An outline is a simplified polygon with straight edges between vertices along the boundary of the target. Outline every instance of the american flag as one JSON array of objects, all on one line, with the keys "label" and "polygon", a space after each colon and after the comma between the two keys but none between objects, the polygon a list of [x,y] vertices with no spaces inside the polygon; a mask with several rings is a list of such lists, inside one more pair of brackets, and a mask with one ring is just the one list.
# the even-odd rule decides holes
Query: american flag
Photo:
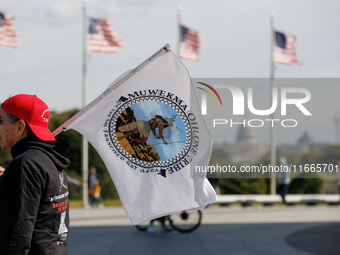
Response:
[{"label": "american flag", "polygon": [[104,19],[97,19],[89,18],[89,33],[88,37],[89,49],[90,52],[111,53],[114,53],[120,50],[124,46],[124,42],[120,39],[118,35],[115,31],[113,27],[108,20]]},{"label": "american flag", "polygon": [[181,25],[180,27],[181,31],[180,36],[181,36],[180,40],[179,51],[179,57],[183,59],[195,61],[199,61],[198,52],[199,54],[199,38],[198,31],[194,29],[185,27]]},{"label": "american flag", "polygon": [[291,35],[286,35],[283,33],[275,31],[275,42],[273,56],[274,54],[274,60],[276,63],[287,64],[301,64],[296,54],[295,46],[296,42],[296,40],[295,36]]},{"label": "american flag", "polygon": [[19,45],[18,39],[16,34],[15,31],[14,19],[9,15],[8,14],[0,13],[0,46],[6,46],[13,47],[17,48]]}]

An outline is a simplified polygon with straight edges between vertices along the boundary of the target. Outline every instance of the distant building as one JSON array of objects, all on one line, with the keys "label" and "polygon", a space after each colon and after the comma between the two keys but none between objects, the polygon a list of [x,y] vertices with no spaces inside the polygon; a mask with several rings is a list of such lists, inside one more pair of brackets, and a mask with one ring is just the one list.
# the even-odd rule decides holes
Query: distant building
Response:
[{"label": "distant building", "polygon": [[256,136],[253,128],[248,126],[243,126],[241,125],[238,131],[235,144],[225,145],[219,145],[213,146],[217,149],[223,150],[227,154],[229,159],[232,164],[246,163],[251,164],[255,163],[259,160],[270,151],[268,145],[261,145],[257,144]]},{"label": "distant building", "polygon": [[302,154],[307,153],[314,149],[318,149],[327,146],[327,144],[325,143],[315,143],[314,141],[309,135],[307,131],[305,131],[301,137],[297,140],[296,144],[288,144],[278,145],[277,148],[277,152],[283,154]]},{"label": "distant building", "polygon": [[237,135],[236,142],[236,144],[242,144],[251,145],[255,145],[257,142],[255,133],[253,129],[254,128],[252,128],[248,126],[242,126],[242,124],[239,128]]},{"label": "distant building", "polygon": [[[258,144],[255,133],[253,128],[248,126],[244,126],[240,125],[236,138],[236,142],[234,144],[230,144],[214,145],[214,149],[223,150],[232,164],[253,164],[257,162],[266,155],[270,153],[270,146],[267,144]],[[315,143],[313,139],[309,135],[306,130],[295,144],[286,144],[277,146],[277,153],[284,154],[302,154],[307,153],[312,150],[318,148],[323,148],[328,144],[322,143]]]}]

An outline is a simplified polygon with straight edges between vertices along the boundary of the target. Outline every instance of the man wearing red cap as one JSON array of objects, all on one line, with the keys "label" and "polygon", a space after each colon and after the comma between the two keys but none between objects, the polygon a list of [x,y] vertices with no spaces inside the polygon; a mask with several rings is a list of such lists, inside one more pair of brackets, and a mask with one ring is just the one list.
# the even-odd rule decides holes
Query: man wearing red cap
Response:
[{"label": "man wearing red cap", "polygon": [[1,148],[9,151],[13,158],[5,170],[0,167],[0,254],[68,254],[67,240],[69,225],[69,217],[68,200],[69,196],[66,170],[70,161],[64,156],[69,143],[60,139],[56,140],[48,128],[49,110],[46,104],[34,95],[19,94],[8,99],[1,104],[0,117],[0,140]]}]

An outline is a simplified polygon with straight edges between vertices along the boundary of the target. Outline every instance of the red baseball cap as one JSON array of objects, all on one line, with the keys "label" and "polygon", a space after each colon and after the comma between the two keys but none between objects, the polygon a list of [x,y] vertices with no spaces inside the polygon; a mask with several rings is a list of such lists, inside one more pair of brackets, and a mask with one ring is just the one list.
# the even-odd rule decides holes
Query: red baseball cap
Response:
[{"label": "red baseball cap", "polygon": [[40,139],[46,141],[55,141],[54,137],[48,128],[49,114],[49,109],[47,105],[35,95],[19,94],[9,98],[1,104],[1,109],[10,114],[27,122],[33,133]]}]

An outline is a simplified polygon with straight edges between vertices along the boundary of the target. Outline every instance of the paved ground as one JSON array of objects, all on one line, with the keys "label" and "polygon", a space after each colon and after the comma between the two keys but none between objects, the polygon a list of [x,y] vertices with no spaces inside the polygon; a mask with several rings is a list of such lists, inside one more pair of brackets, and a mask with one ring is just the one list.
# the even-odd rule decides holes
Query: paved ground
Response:
[{"label": "paved ground", "polygon": [[71,221],[69,244],[69,255],[84,255],[88,254],[103,255],[109,254],[148,255],[159,254],[170,255],[193,254],[197,255],[206,254],[212,255],[227,254],[238,254],[242,255],[261,254],[276,255],[287,254],[291,255],[314,254],[340,254],[340,242],[338,242],[340,234],[340,206],[321,206],[309,207],[305,206],[285,207],[222,207],[212,206],[203,210],[203,224],[194,232],[187,234],[182,234],[175,231],[168,233],[159,232],[152,234],[138,231],[130,222],[122,208],[88,209],[71,209],[70,215]]}]

